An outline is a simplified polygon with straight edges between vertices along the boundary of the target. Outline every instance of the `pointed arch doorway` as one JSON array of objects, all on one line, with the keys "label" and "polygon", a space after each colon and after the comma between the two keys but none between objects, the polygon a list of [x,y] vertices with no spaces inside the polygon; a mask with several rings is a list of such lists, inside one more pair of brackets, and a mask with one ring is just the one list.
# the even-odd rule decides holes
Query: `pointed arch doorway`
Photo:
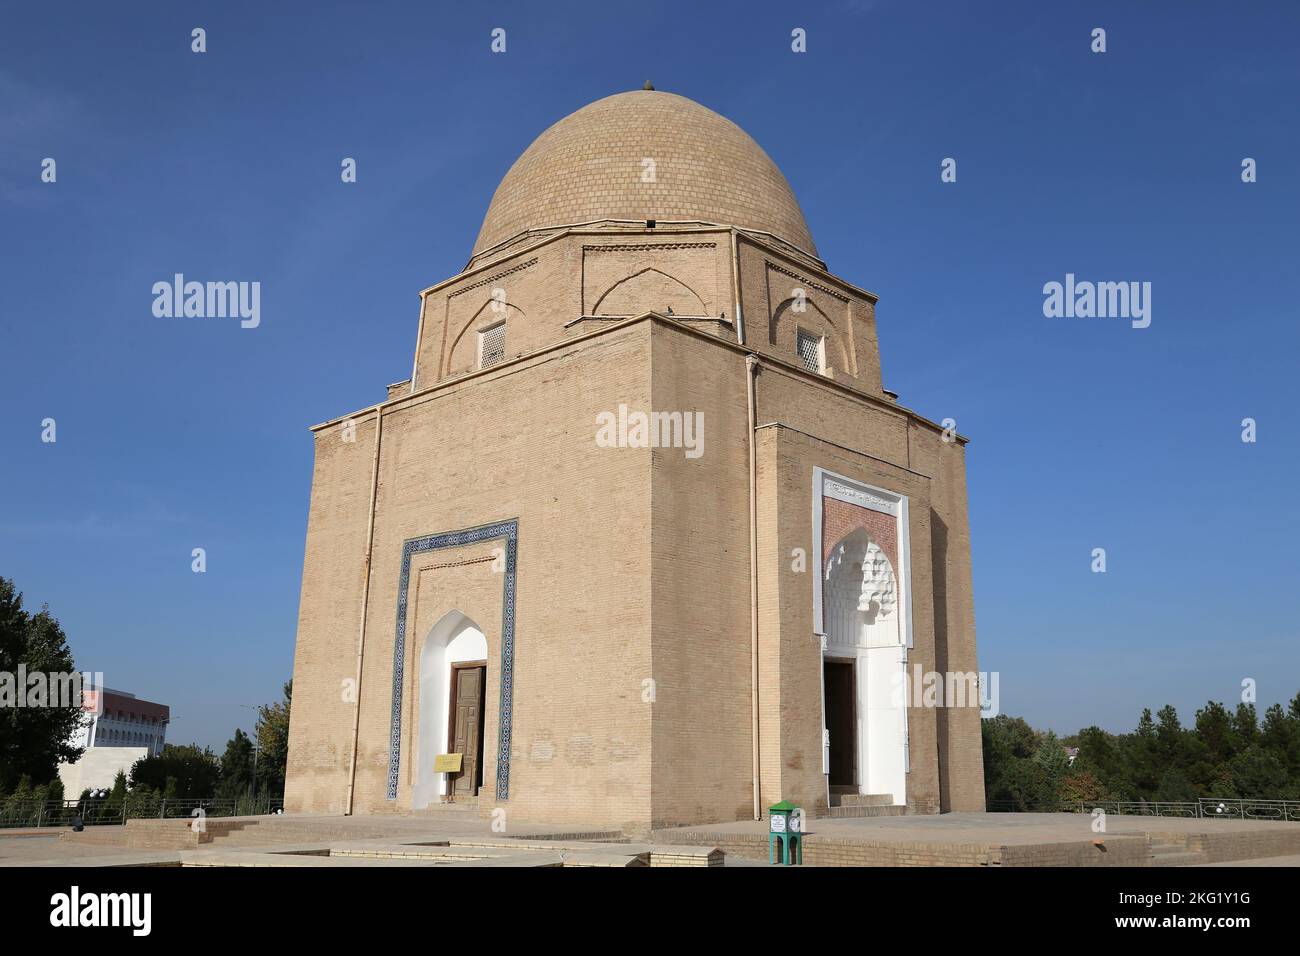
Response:
[{"label": "pointed arch doorway", "polygon": [[[482,786],[488,649],[485,635],[475,622],[456,609],[446,613],[431,629],[420,652],[418,679],[418,710],[415,771],[416,778],[412,801],[413,809],[421,809],[448,796],[458,800],[476,796]],[[435,758],[442,753],[462,753],[462,772],[453,776],[434,772]]]},{"label": "pointed arch doorway", "polygon": [[905,698],[899,693],[906,660],[896,572],[883,550],[866,530],[857,527],[831,548],[824,569],[824,622],[827,648],[822,662],[826,734],[829,739],[828,782],[832,793],[890,794],[898,804],[904,801],[907,758]]}]

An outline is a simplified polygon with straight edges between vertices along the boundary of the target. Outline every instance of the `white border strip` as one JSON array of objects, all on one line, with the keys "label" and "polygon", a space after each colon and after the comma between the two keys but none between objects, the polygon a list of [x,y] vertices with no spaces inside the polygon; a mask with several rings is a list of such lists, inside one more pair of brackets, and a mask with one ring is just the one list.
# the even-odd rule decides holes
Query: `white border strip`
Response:
[{"label": "white border strip", "polygon": [[[816,466],[813,470],[812,515],[816,575],[813,584],[814,634],[819,638],[823,665],[825,660],[826,640],[823,612],[824,559],[823,554],[823,498],[828,497],[889,515],[895,519],[898,542],[900,567],[895,570],[898,584],[903,591],[898,604],[904,617],[905,648],[901,663],[906,674],[907,650],[914,646],[911,588],[910,521],[909,497],[867,484]],[[826,778],[826,797],[829,806],[829,752],[825,744],[826,726],[824,678],[823,678],[821,708],[823,741],[822,752],[823,773]],[[910,773],[910,733],[906,706],[904,710],[904,772]]]}]

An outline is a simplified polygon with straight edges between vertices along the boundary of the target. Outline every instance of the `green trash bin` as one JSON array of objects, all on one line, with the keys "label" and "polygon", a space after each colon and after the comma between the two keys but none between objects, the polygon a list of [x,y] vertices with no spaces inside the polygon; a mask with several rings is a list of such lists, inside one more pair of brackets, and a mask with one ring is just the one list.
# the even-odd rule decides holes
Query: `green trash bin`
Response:
[{"label": "green trash bin", "polygon": [[[802,865],[802,813],[798,807],[788,801],[784,800],[768,808],[770,816],[769,837],[769,866],[779,862],[788,865]],[[779,845],[780,853],[776,852]]]}]

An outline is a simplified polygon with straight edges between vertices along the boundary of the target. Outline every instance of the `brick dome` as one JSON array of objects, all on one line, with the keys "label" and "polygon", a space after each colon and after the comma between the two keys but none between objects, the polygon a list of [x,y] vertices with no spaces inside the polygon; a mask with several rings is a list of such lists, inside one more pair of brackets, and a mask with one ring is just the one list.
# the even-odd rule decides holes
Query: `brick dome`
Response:
[{"label": "brick dome", "polygon": [[474,247],[474,256],[524,231],[606,219],[700,220],[768,232],[814,256],[817,252],[800,208],[787,180],[761,147],[733,122],[685,97],[649,89],[611,95],[579,109],[544,131],[510,168],[495,192]]}]

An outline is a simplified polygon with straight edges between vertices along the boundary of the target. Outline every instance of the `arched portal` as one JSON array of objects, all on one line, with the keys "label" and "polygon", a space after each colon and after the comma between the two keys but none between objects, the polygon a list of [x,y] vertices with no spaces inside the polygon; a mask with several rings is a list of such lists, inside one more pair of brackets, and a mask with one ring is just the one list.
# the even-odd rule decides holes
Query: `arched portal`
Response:
[{"label": "arched portal", "polygon": [[413,809],[422,809],[447,794],[447,775],[433,771],[437,754],[456,752],[455,746],[465,746],[462,774],[452,780],[457,794],[476,795],[483,777],[484,704],[488,650],[485,636],[475,623],[459,611],[453,610],[445,614],[431,629],[419,653],[418,690],[419,711],[415,749],[415,784],[412,801]]},{"label": "arched portal", "polygon": [[906,803],[906,696],[904,689],[906,654],[896,574],[887,556],[865,530],[859,527],[847,535],[828,552],[823,586],[824,626],[827,639],[823,673],[825,717],[830,747],[830,785],[834,793],[891,794],[896,805]]}]

